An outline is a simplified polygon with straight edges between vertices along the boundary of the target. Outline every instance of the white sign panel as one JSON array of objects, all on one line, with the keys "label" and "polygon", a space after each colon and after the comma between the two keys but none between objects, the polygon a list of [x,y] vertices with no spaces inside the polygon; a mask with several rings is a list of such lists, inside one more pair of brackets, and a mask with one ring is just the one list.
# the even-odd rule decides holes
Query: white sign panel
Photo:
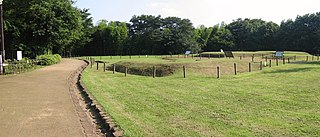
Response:
[{"label": "white sign panel", "polygon": [[276,57],[283,57],[284,53],[285,52],[281,52],[277,51],[275,54]]},{"label": "white sign panel", "polygon": [[17,51],[17,60],[22,60],[22,51]]}]

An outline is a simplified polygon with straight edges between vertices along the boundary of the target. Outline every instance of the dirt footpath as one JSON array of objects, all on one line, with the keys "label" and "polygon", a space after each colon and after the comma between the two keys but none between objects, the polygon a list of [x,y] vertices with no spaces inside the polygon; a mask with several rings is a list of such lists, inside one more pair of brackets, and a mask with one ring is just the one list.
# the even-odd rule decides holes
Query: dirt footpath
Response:
[{"label": "dirt footpath", "polygon": [[61,63],[23,74],[19,75],[5,76],[0,76],[0,137],[10,136],[11,137],[57,137],[71,137],[98,136],[95,132],[95,128],[84,109],[79,109],[79,103],[74,101],[72,88],[70,88],[72,77],[79,68],[86,64],[82,61],[69,59],[64,59]]}]

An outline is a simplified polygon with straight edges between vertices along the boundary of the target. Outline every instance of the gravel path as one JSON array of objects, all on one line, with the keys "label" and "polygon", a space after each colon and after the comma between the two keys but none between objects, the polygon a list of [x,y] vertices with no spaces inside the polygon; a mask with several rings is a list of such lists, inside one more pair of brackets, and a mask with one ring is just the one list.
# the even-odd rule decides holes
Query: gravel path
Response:
[{"label": "gravel path", "polygon": [[62,137],[72,137],[97,136],[94,125],[91,121],[85,109],[79,109],[80,103],[74,100],[74,92],[71,87],[74,79],[75,74],[79,69],[86,64],[82,61],[70,59],[64,59],[61,63],[26,73],[18,75],[4,76],[0,76],[0,137],[10,136],[11,137],[21,137],[19,136],[28,137],[51,137],[55,136]]}]

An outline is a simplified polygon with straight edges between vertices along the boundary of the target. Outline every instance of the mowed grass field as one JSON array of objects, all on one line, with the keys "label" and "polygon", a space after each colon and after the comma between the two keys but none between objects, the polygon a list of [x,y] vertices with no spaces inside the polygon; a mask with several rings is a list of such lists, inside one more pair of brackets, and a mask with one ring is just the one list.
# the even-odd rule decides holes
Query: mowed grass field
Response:
[{"label": "mowed grass field", "polygon": [[[319,78],[320,68],[320,62],[312,62],[302,63],[302,62],[276,66],[271,68],[265,67],[263,71],[245,72],[239,74],[235,76],[230,74],[225,77],[218,79],[213,76],[206,76],[195,71],[188,72],[186,79],[182,78],[182,74],[178,71],[171,76],[154,78],[150,77],[131,75],[124,77],[124,73],[118,73],[114,74],[110,71],[105,72],[88,67],[83,73],[82,80],[89,91],[104,108],[107,113],[112,116],[115,121],[123,129],[126,136],[236,136],[320,136],[320,82]],[[201,64],[218,62],[217,64],[228,62],[233,63],[234,61],[243,62],[235,59],[209,59],[195,62]],[[125,60],[115,59],[110,59],[107,57],[102,57],[103,60],[113,63]],[[192,64],[192,60],[188,59],[178,59],[177,62],[188,63]],[[159,59],[152,59],[151,63],[160,62]],[[149,62],[148,59],[140,59],[140,62]]]}]

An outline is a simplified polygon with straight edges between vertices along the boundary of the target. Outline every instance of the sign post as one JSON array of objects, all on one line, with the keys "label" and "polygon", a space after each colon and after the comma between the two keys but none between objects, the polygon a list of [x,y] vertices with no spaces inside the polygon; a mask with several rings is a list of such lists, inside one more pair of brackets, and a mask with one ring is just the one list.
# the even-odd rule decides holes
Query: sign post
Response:
[{"label": "sign post", "polygon": [[5,55],[4,40],[4,36],[3,21],[3,0],[0,0],[0,27],[1,39],[1,43],[2,55],[1,53],[2,57],[2,58],[3,63],[5,59]]},{"label": "sign post", "polygon": [[3,70],[3,66],[2,55],[0,55],[0,75],[3,75],[4,74]]},{"label": "sign post", "polygon": [[279,58],[283,58],[284,56],[284,52],[282,51],[276,51],[275,56],[275,57]]}]

